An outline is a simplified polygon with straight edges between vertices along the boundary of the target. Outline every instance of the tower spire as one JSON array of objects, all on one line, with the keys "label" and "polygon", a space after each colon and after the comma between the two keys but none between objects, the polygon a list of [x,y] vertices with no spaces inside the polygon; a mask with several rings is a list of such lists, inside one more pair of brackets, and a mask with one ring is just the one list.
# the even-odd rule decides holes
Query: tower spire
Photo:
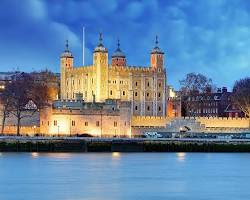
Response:
[{"label": "tower spire", "polygon": [[66,45],[65,43],[66,49],[67,52],[69,49],[68,39],[67,41],[66,39]]},{"label": "tower spire", "polygon": [[120,49],[120,41],[118,37],[117,44],[117,48]]},{"label": "tower spire", "polygon": [[104,45],[102,44],[103,40],[103,37],[101,31],[99,34],[99,45]]},{"label": "tower spire", "polygon": [[158,43],[159,43],[158,39],[158,35],[156,35],[156,38],[155,43],[156,47],[158,47]]}]

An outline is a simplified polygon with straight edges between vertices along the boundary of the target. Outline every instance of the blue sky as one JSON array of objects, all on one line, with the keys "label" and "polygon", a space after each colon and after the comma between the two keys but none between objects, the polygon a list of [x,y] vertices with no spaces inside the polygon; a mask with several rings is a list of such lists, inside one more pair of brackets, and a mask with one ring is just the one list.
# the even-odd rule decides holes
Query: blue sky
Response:
[{"label": "blue sky", "polygon": [[98,41],[98,33],[102,31],[105,45],[108,49],[110,57],[116,48],[117,38],[120,37],[121,49],[126,53],[128,65],[148,66],[150,61],[150,52],[154,45],[155,34],[159,36],[159,45],[165,53],[165,62],[168,78],[168,83],[178,88],[180,79],[190,72],[202,73],[212,78],[217,87],[226,86],[231,87],[236,79],[250,76],[250,2],[246,0],[147,0],[140,1],[124,0],[63,0],[1,0],[0,9],[0,71],[10,71],[17,68],[23,71],[40,70],[46,68],[59,73],[59,57],[65,46],[65,39],[69,40],[70,48],[75,58],[75,66],[82,66],[82,52],[81,48],[82,36],[82,27],[85,26],[86,42],[85,59],[87,64],[92,64],[92,52]]}]

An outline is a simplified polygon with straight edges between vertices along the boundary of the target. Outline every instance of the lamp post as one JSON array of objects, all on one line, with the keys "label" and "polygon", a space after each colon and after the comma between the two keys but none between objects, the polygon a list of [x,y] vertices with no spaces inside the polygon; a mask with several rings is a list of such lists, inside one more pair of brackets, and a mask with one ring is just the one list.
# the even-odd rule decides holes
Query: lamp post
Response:
[{"label": "lamp post", "polygon": [[72,109],[70,109],[70,138],[71,136],[71,127],[72,123],[71,119]]},{"label": "lamp post", "polygon": [[35,131],[36,127],[34,124],[33,129],[33,133],[35,136]]}]

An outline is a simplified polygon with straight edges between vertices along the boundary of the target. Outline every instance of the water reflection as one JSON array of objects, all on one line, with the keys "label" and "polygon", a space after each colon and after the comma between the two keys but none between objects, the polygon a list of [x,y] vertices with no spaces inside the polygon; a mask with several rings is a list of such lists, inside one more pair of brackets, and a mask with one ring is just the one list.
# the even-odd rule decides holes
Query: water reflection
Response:
[{"label": "water reflection", "polygon": [[113,158],[117,158],[120,157],[120,152],[113,152],[112,155]]},{"label": "water reflection", "polygon": [[71,153],[47,153],[46,155],[49,157],[59,159],[67,159],[71,158],[73,154]]},{"label": "water reflection", "polygon": [[[250,180],[250,175],[249,168],[250,164],[249,153],[244,154],[198,153],[124,153],[114,152],[112,153],[2,153],[0,160],[0,200],[14,199],[57,200],[80,200],[84,199],[119,200],[138,200],[170,199],[181,200],[208,199],[233,200],[241,199],[248,200],[250,195],[250,191],[247,184]],[[19,170],[16,170],[17,165]]]},{"label": "water reflection", "polygon": [[31,154],[32,158],[38,158],[39,157],[39,153],[37,152],[32,152]]},{"label": "water reflection", "polygon": [[180,161],[184,161],[185,159],[186,153],[182,152],[178,152],[180,153],[176,153],[178,161],[179,160]]}]

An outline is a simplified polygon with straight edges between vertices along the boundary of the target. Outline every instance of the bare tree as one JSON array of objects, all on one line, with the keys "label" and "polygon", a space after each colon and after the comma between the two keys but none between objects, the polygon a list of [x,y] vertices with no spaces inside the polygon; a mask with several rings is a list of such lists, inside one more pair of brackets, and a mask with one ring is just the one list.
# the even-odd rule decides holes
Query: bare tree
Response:
[{"label": "bare tree", "polygon": [[232,97],[233,101],[244,113],[249,119],[249,128],[250,126],[250,77],[246,77],[248,78],[241,79],[235,82],[233,89],[233,93]]},{"label": "bare tree", "polygon": [[202,102],[205,96],[209,95],[214,88],[215,87],[212,82],[212,79],[208,78],[202,74],[188,73],[184,79],[179,81],[181,87],[180,92],[182,104],[182,111],[185,117],[187,114],[190,118],[190,116],[195,116],[195,112],[197,109],[198,103]]},{"label": "bare tree", "polygon": [[[4,132],[5,122],[7,117],[8,117],[10,113],[11,97],[10,99],[11,94],[8,92],[11,92],[7,89],[4,89],[6,90],[2,90],[4,91],[0,93],[0,97],[1,111],[2,117],[1,130],[1,134],[5,133]],[[6,85],[8,89],[8,83],[6,83]]]},{"label": "bare tree", "polygon": [[[13,75],[10,84],[7,85],[6,89],[7,93],[6,94],[6,98],[9,99],[10,104],[9,107],[9,112],[16,117],[17,121],[17,135],[20,135],[20,130],[21,120],[26,117],[32,117],[34,114],[36,112],[43,107],[48,106],[49,95],[47,86],[43,83],[35,80],[30,74],[24,73],[20,73]],[[30,102],[32,103],[31,107],[29,106]]]}]

